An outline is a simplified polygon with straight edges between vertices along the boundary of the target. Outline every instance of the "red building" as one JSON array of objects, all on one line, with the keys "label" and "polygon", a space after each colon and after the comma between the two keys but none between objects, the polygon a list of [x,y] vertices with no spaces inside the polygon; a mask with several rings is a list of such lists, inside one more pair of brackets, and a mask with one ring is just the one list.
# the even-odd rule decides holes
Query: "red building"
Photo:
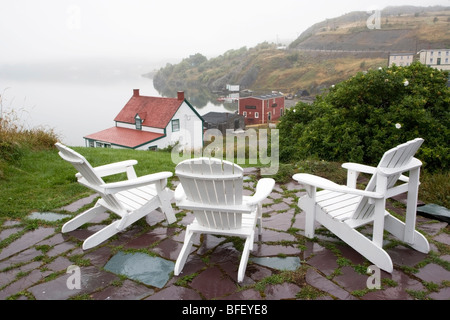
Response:
[{"label": "red building", "polygon": [[239,114],[244,116],[246,125],[264,124],[276,121],[284,114],[285,108],[285,98],[282,94],[278,93],[274,93],[265,95],[258,96],[254,96],[242,98],[239,99]]}]

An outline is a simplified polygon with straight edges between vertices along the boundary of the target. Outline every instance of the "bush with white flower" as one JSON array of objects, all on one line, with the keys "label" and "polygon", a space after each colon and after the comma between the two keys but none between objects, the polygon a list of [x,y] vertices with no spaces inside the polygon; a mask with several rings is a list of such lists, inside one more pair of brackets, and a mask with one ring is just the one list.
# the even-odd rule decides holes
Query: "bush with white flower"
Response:
[{"label": "bush with white flower", "polygon": [[312,105],[299,103],[282,117],[278,127],[280,131],[280,157],[282,161],[308,158],[312,156],[331,161],[352,161],[369,164],[376,164],[385,151],[399,144],[418,137],[426,139],[416,156],[424,162],[424,168],[430,170],[442,169],[447,170],[450,162],[450,92],[447,86],[448,72],[437,70],[417,62],[407,67],[396,66],[361,72],[349,79],[333,86],[325,93],[317,97]]}]

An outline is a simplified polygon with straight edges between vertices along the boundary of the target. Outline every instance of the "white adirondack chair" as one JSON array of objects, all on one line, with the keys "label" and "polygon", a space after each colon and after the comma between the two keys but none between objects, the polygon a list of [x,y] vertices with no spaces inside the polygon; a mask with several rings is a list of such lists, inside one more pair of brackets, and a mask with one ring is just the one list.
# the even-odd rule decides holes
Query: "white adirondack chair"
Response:
[{"label": "white adirondack chair", "polygon": [[[308,174],[296,174],[292,177],[305,187],[307,194],[298,200],[298,206],[306,212],[305,233],[307,237],[313,238],[315,230],[315,221],[317,221],[381,269],[391,273],[393,269],[393,263],[387,252],[382,248],[383,242],[383,232],[386,230],[413,248],[424,253],[429,253],[429,244],[426,238],[415,229],[420,167],[422,163],[413,156],[424,141],[420,137],[393,148],[385,153],[376,168],[364,165],[352,163],[346,163],[342,166],[347,169],[347,186],[341,186],[323,178]],[[408,192],[405,222],[400,221],[385,210],[386,199],[404,192]],[[356,180],[360,172],[373,174],[364,191],[356,188]],[[369,223],[373,223],[373,234],[371,239],[360,233],[357,228]],[[409,172],[409,177],[403,176],[404,172]],[[316,192],[317,188],[324,189]]]},{"label": "white adirondack chair", "polygon": [[[108,210],[122,217],[89,237],[84,242],[82,248],[85,250],[96,246],[129,226],[154,210],[158,210],[164,213],[169,224],[175,222],[176,218],[170,202],[174,192],[166,188],[167,178],[172,176],[172,172],[161,172],[137,177],[133,166],[138,163],[135,159],[113,163],[93,168],[83,156],[60,143],[56,143],[61,158],[72,164],[78,172],[76,176],[79,183],[97,192],[102,197],[96,203],[94,207],[80,214],[62,226],[63,233],[72,231]],[[118,182],[104,183],[102,177],[126,172],[128,180]]]},{"label": "white adirondack chair", "polygon": [[261,203],[272,191],[275,181],[270,178],[263,178],[258,181],[255,193],[252,197],[243,196],[243,169],[239,166],[230,162],[212,158],[199,158],[185,160],[177,165],[175,172],[181,182],[175,190],[175,198],[178,208],[194,211],[195,219],[186,229],[184,244],[175,264],[174,274],[179,275],[185,264],[194,240],[194,236],[202,233],[241,237],[246,239],[238,271],[238,283],[243,281],[249,257],[249,251],[253,249],[254,238],[257,224],[259,235],[261,231]]}]

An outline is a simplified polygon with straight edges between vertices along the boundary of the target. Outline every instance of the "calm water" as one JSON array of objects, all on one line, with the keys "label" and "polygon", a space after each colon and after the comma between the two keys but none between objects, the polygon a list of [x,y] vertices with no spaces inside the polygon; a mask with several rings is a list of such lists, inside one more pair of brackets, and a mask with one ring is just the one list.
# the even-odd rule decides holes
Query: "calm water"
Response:
[{"label": "calm water", "polygon": [[[27,128],[40,127],[52,128],[59,136],[62,142],[71,146],[85,146],[84,136],[114,126],[113,120],[132,95],[134,89],[140,89],[141,95],[154,96],[162,96],[154,87],[152,80],[141,76],[139,72],[122,74],[119,69],[111,72],[102,74],[92,74],[68,73],[63,76],[54,75],[48,79],[11,74],[0,73],[0,93],[2,97],[2,109],[3,113],[13,110]],[[213,99],[202,106],[198,107],[190,100],[189,90],[186,90],[186,97],[201,115],[211,111],[228,112],[233,112],[235,107],[217,102]],[[192,96],[193,101],[198,100]]]}]

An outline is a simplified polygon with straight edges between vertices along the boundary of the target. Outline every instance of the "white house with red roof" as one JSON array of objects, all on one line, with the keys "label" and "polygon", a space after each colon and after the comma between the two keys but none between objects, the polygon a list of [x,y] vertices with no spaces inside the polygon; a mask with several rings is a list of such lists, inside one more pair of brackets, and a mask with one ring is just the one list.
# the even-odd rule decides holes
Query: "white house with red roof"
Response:
[{"label": "white house with red roof", "polygon": [[133,95],[127,103],[115,118],[115,126],[96,133],[90,134],[84,137],[88,147],[100,147],[123,148],[142,150],[153,150],[162,149],[176,144],[187,149],[197,149],[203,147],[203,119],[189,102],[184,98],[184,92],[178,92],[177,98],[170,98],[143,96],[139,94],[139,89],[133,89]]}]

